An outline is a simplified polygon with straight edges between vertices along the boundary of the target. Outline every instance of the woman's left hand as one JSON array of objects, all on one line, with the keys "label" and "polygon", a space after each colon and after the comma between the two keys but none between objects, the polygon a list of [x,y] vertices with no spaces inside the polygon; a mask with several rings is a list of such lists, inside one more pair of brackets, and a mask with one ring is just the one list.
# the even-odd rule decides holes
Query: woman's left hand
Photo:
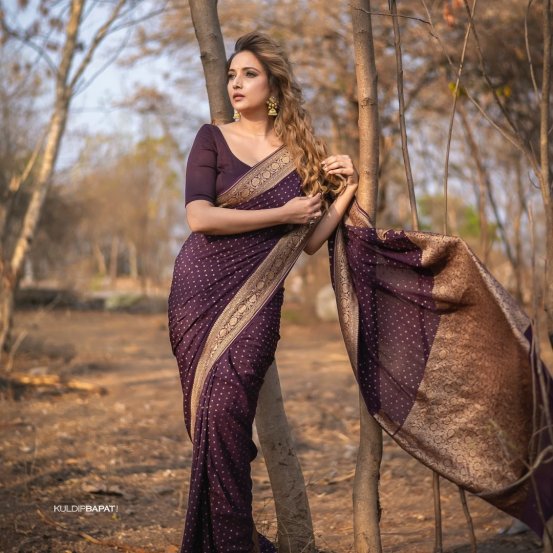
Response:
[{"label": "woman's left hand", "polygon": [[333,155],[324,159],[321,164],[326,174],[341,174],[347,177],[346,181],[348,185],[358,185],[358,174],[349,155]]}]

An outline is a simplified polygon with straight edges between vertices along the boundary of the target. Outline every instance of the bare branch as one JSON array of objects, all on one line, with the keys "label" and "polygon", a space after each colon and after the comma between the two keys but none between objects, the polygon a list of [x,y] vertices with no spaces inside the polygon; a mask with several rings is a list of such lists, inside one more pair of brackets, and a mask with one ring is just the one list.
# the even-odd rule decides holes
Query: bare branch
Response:
[{"label": "bare branch", "polygon": [[540,99],[540,94],[535,77],[532,59],[529,45],[528,34],[528,17],[530,8],[533,0],[529,0],[526,11],[525,15],[524,26],[524,33],[526,50],[531,76],[533,87],[537,98]]},{"label": "bare branch", "polygon": [[458,98],[460,82],[469,38],[473,23],[472,15],[474,14],[476,8],[477,0],[473,0],[473,4],[471,14],[465,35],[460,62],[458,68],[455,86],[453,93],[453,103],[451,111],[446,149],[444,173],[443,181],[444,195],[444,234],[448,234],[448,180],[449,164],[450,148],[452,136],[454,120],[455,116],[457,99]]},{"label": "bare branch", "polygon": [[152,19],[157,16],[167,12],[174,11],[176,12],[180,10],[174,9],[168,9],[169,1],[171,0],[166,0],[164,5],[161,9],[154,10],[136,19],[133,19],[112,27],[110,29],[106,34],[111,34],[122,29],[129,27],[133,27],[142,22]]},{"label": "bare branch", "polygon": [[419,230],[419,222],[414,187],[414,182],[411,167],[408,149],[407,134],[405,120],[405,105],[403,85],[403,73],[400,32],[397,16],[397,7],[396,0],[390,0],[390,8],[392,16],[394,36],[394,43],[396,55],[396,62],[397,82],[399,109],[399,120],[401,136],[403,157],[409,196],[411,210],[412,226],[414,230]]},{"label": "bare branch", "polygon": [[47,127],[43,132],[40,138],[37,142],[33,151],[22,173],[21,174],[12,176],[9,186],[9,190],[11,194],[17,193],[23,183],[26,181],[34,167],[39,155],[43,145],[46,135]]},{"label": "bare branch", "polygon": [[[37,52],[39,55],[38,59],[44,58],[46,62],[55,75],[57,73],[58,69],[56,65],[45,49],[34,42],[30,38],[22,36],[14,29],[9,26],[4,17],[0,17],[0,28],[5,35],[19,41]],[[0,9],[3,9],[1,5]]]},{"label": "bare branch", "polygon": [[429,25],[431,23],[428,21],[418,17],[401,14],[392,15],[389,13],[381,12],[377,12],[359,7],[354,7],[352,8],[357,10],[362,11],[370,15],[376,15],[388,17],[398,17],[418,21],[425,24]]},{"label": "bare branch", "polygon": [[95,73],[90,76],[87,81],[82,81],[80,85],[75,89],[73,96],[76,96],[81,93],[89,87],[97,77],[107,69],[120,55],[128,44],[129,41],[132,34],[132,29],[128,29],[126,34],[120,45],[115,52]]},{"label": "bare branch", "polygon": [[126,1],[127,0],[119,0],[108,20],[99,28],[90,45],[88,50],[75,73],[69,85],[69,89],[73,90],[77,82],[92,59],[94,53],[106,35],[110,27],[117,18]]}]

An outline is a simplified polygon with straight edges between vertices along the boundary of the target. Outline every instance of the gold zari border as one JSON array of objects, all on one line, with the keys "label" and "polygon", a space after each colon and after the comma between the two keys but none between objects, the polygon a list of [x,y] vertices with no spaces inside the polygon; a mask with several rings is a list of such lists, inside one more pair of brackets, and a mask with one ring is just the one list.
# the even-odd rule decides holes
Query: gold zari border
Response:
[{"label": "gold zari border", "polygon": [[215,322],[209,334],[197,365],[191,396],[191,427],[192,441],[194,436],[197,411],[203,389],[209,373],[221,356],[240,334],[265,303],[287,274],[301,253],[312,230],[308,225],[301,225],[282,237],[270,253],[248,279],[224,310]]},{"label": "gold zari border", "polygon": [[291,156],[287,148],[283,145],[259,164],[253,167],[234,184],[218,196],[216,200],[217,207],[232,207],[244,203],[274,187],[279,182],[295,170],[295,166],[291,161]]}]

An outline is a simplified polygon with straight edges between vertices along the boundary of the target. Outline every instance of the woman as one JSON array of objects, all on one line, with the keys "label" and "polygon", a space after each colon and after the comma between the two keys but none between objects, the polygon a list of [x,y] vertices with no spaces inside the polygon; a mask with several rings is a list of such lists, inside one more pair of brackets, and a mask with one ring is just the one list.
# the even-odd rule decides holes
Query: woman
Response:
[{"label": "woman", "polygon": [[276,551],[269,541],[255,530],[253,521],[250,464],[257,454],[251,431],[259,392],[277,345],[284,289],[282,282],[303,250],[313,255],[334,231],[353,198],[357,185],[357,173],[348,154],[327,156],[324,145],[313,135],[308,114],[302,106],[302,93],[293,76],[290,63],[278,44],[263,34],[253,32],[240,37],[228,62],[228,91],[237,121],[221,126],[206,124],[199,129],[188,159],[185,201],[188,224],[192,232],[176,259],[169,300],[169,324],[171,344],[178,363],[183,392],[186,429],[194,445],[188,505],[181,553]]}]

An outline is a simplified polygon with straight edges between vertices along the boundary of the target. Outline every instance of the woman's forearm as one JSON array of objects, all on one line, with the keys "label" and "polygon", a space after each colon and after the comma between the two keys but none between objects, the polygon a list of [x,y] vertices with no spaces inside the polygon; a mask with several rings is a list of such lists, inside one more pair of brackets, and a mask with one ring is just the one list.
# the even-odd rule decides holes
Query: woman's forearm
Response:
[{"label": "woman's forearm", "polygon": [[187,218],[189,226],[192,231],[207,234],[218,235],[242,233],[267,227],[284,224],[281,207],[273,208],[252,210],[228,209],[214,206],[207,202],[199,201],[204,205],[191,205],[197,202],[191,202],[187,208]]},{"label": "woman's forearm", "polygon": [[304,251],[310,255],[314,254],[326,241],[336,228],[343,217],[347,209],[354,197],[358,184],[348,185],[344,191],[337,197],[328,210],[317,224],[315,229],[306,244]]}]

